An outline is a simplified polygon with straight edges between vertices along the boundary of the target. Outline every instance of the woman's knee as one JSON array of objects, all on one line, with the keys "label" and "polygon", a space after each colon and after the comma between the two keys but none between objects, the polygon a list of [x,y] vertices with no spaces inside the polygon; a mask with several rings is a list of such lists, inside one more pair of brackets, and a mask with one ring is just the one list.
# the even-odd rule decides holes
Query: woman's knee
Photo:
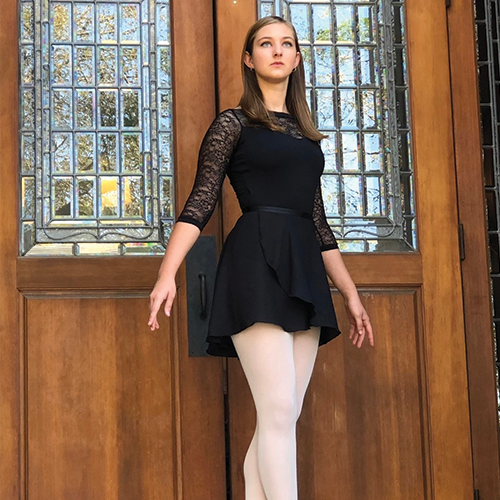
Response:
[{"label": "woman's knee", "polygon": [[295,395],[281,395],[270,398],[266,398],[266,401],[258,405],[256,409],[258,418],[260,423],[275,430],[288,429],[297,423],[298,403]]}]

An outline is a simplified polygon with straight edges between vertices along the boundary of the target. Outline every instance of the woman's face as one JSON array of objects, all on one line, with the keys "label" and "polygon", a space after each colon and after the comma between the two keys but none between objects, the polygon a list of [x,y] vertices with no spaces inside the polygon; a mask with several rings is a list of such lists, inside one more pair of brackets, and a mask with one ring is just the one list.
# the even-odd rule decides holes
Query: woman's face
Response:
[{"label": "woman's face", "polygon": [[275,23],[262,27],[256,34],[253,46],[253,53],[251,56],[247,51],[245,57],[245,62],[248,67],[253,68],[260,78],[272,82],[279,82],[285,80],[299,63],[300,55],[296,50],[294,38],[292,30],[285,23]]}]

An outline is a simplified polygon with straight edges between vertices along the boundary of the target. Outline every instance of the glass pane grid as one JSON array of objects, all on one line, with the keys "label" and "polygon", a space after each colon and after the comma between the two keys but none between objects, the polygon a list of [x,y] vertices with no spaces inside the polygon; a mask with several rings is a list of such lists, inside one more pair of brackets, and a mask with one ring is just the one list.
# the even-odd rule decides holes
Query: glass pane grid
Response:
[{"label": "glass pane grid", "polygon": [[138,254],[162,253],[169,236],[173,220],[173,149],[171,145],[172,127],[170,25],[170,6],[168,0],[20,0],[21,119],[21,255]]},{"label": "glass pane grid", "polygon": [[279,15],[290,20],[296,28],[304,64],[308,102],[319,130],[330,136],[321,142],[325,157],[325,168],[322,178],[322,188],[326,211],[330,224],[338,239],[340,250],[358,252],[389,251],[405,252],[416,250],[417,246],[411,147],[404,11],[403,1],[359,0],[296,1],[292,0],[259,0],[258,5],[258,16]]}]

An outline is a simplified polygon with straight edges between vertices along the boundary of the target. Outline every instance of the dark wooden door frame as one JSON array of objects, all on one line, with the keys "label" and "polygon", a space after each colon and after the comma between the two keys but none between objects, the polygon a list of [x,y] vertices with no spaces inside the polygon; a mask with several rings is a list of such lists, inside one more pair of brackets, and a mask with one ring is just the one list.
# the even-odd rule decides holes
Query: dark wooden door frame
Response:
[{"label": "dark wooden door frame", "polygon": [[0,198],[3,207],[0,237],[0,425],[1,432],[0,447],[0,498],[11,499],[19,499],[21,492],[21,484],[25,479],[20,477],[22,469],[19,457],[21,431],[19,410],[21,401],[19,363],[20,339],[17,314],[19,297],[16,288],[16,259],[18,252],[18,172],[17,167],[19,162],[18,137],[19,120],[12,103],[18,102],[18,27],[16,22],[18,5],[18,1],[7,1],[2,4],[2,15],[0,19],[0,85],[2,91],[0,95],[0,148],[2,155]]},{"label": "dark wooden door frame", "polygon": [[465,258],[462,262],[463,295],[470,405],[471,433],[473,453],[474,487],[479,490],[481,499],[500,500],[500,458],[492,319],[487,228],[485,209],[482,156],[482,144],[476,49],[476,39],[474,9],[474,0],[453,0],[447,10],[450,54],[450,76],[452,92],[453,123],[459,216],[464,232]]}]

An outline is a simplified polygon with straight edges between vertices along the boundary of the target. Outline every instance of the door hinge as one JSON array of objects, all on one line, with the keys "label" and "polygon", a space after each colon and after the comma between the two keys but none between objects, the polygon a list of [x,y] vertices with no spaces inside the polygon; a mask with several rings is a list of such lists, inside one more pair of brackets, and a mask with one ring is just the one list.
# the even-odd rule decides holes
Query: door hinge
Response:
[{"label": "door hinge", "polygon": [[445,4],[446,8],[447,8],[451,6],[451,0],[445,0]]},{"label": "door hinge", "polygon": [[475,489],[474,490],[474,500],[480,500],[480,497],[479,490]]},{"label": "door hinge", "polygon": [[462,223],[459,223],[458,229],[459,237],[459,246],[460,260],[464,260],[465,258],[465,245],[464,232],[464,228]]}]

